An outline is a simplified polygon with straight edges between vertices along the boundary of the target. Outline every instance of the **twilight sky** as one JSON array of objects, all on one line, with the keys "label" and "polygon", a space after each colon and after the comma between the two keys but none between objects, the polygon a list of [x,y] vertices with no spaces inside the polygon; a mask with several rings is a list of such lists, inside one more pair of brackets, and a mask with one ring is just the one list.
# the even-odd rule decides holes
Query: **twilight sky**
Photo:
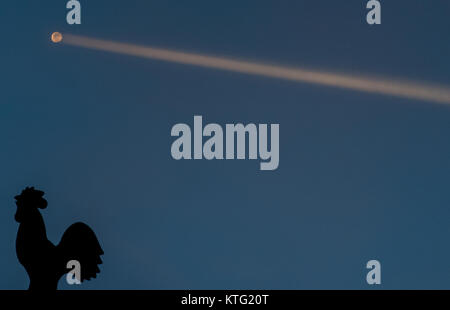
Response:
[{"label": "twilight sky", "polygon": [[[245,75],[52,44],[48,37],[55,31],[131,43],[288,66],[407,79],[450,85],[449,0],[382,1],[382,25],[369,27],[365,20],[365,0],[331,1],[137,1],[82,1],[82,25],[68,26],[65,20],[65,1],[8,1],[1,4],[0,13],[0,70],[0,289],[22,289],[28,286],[27,275],[15,256],[15,239],[18,225],[14,220],[14,196],[29,184],[45,191],[49,206],[43,212],[49,239],[57,244],[66,228],[75,221],[84,221],[94,229],[105,251],[100,277],[81,286],[87,289],[373,289],[365,282],[367,260],[378,259],[382,267],[382,289],[436,288],[450,289],[450,230],[450,107],[419,101]],[[193,124],[193,115],[202,115],[205,123],[280,123],[280,165],[276,171],[259,171],[259,161],[174,161],[170,155],[170,130],[175,123]],[[61,280],[60,288],[71,288]]]}]

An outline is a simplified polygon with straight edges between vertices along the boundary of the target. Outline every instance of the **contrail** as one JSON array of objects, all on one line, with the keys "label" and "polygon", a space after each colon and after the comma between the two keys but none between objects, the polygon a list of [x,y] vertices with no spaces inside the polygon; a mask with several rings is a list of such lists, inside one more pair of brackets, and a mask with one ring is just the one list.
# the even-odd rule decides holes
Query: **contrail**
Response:
[{"label": "contrail", "polygon": [[330,72],[309,70],[298,68],[293,68],[225,58],[209,56],[199,54],[182,52],[171,50],[98,39],[75,35],[65,34],[63,42],[69,45],[127,55],[170,62],[222,70],[299,82],[340,88],[345,89],[379,94],[432,102],[441,104],[450,105],[450,87],[438,86],[416,82],[392,80],[381,78],[370,78]]}]

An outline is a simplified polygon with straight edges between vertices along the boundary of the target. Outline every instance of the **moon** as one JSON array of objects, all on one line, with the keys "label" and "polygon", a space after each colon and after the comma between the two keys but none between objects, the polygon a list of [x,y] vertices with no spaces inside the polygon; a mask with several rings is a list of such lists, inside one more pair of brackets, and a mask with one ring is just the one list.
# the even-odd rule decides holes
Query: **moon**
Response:
[{"label": "moon", "polygon": [[51,39],[53,43],[58,43],[62,41],[63,37],[61,33],[59,32],[53,32],[51,36]]}]

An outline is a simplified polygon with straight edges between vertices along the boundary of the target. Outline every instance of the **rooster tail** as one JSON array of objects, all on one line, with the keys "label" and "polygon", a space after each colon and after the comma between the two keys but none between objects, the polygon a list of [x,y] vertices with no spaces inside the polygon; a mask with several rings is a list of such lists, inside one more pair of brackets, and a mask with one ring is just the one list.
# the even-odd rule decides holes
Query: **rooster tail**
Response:
[{"label": "rooster tail", "polygon": [[100,271],[99,266],[102,262],[100,256],[104,254],[104,253],[94,232],[88,225],[79,222],[71,225],[64,233],[57,247],[58,255],[61,260],[61,264],[64,274],[70,271],[67,267],[67,263],[72,260],[75,260],[79,262],[81,267],[81,281],[96,278],[96,276]]}]

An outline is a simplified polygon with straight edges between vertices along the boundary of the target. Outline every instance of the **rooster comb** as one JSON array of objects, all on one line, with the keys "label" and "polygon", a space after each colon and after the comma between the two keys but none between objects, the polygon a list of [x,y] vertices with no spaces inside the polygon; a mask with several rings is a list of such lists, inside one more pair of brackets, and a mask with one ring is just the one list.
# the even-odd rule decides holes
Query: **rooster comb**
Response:
[{"label": "rooster comb", "polygon": [[[23,190],[22,190],[21,194],[14,197],[17,201],[21,201],[27,203],[31,203],[43,200],[43,198],[44,192],[36,189],[33,187],[27,187]],[[41,205],[38,207],[42,208],[45,208],[46,204],[45,205]]]}]

